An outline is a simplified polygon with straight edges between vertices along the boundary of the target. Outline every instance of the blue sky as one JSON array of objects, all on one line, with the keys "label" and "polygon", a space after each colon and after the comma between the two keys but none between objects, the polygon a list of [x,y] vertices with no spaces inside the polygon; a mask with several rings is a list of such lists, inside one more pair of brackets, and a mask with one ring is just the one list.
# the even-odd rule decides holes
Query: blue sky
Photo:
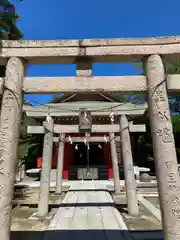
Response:
[{"label": "blue sky", "polygon": [[[29,40],[33,39],[38,40],[69,39],[100,38],[142,37],[157,36],[180,35],[180,29],[179,25],[180,21],[180,13],[179,15],[180,4],[180,0],[173,0],[172,2],[165,0],[153,0],[149,1],[143,0],[110,0],[52,0],[22,0],[24,1],[16,5],[17,13],[21,16],[18,25],[24,35],[24,39]],[[28,67],[28,76],[71,76],[75,75],[75,65],[33,65]],[[129,75],[138,74],[139,72],[132,64],[96,64],[93,68],[93,75]],[[28,98],[32,103],[45,103],[52,98],[50,95],[29,95]],[[11,1],[15,4],[15,0]]]}]

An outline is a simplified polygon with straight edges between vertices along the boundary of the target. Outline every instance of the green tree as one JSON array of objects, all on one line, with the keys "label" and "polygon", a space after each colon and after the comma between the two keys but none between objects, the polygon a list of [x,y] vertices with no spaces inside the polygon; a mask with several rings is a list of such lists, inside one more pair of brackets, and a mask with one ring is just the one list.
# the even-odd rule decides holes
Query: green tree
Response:
[{"label": "green tree", "polygon": [[[168,60],[164,61],[164,63],[165,69],[167,74],[179,74],[180,72],[180,60],[175,60],[167,61]],[[137,63],[135,64],[136,68],[137,68],[141,70],[141,75],[145,75],[145,73],[143,69],[143,64],[141,63]]]},{"label": "green tree", "polygon": [[[165,60],[164,63],[166,74],[180,74],[180,60],[173,60],[169,61]],[[169,94],[169,100],[171,100],[170,102],[170,106],[173,112],[180,112],[180,94],[176,94],[178,93],[174,94]],[[142,100],[146,100],[146,95],[143,93],[138,94],[136,93],[131,93],[130,95],[133,95],[135,100],[135,101]],[[143,65],[142,63],[138,63],[134,65],[141,70],[141,75],[145,75],[145,73],[143,69]],[[128,92],[127,96],[129,96],[129,94]]]},{"label": "green tree", "polygon": [[[118,96],[119,101],[122,102],[126,102],[124,103],[128,102],[135,103],[133,104],[144,103],[146,100],[146,94],[141,92],[140,93],[134,92],[129,92],[127,93],[122,93],[119,95]],[[141,63],[137,63],[136,62],[135,67],[141,70],[143,69],[142,65]],[[143,76],[143,71],[141,73]],[[117,96],[116,97],[117,99]]]},{"label": "green tree", "polygon": [[[19,17],[16,12],[14,4],[13,4],[8,0],[0,0],[0,40],[18,40],[22,38],[23,36],[22,32],[18,29],[16,25],[19,18]],[[27,126],[30,125],[38,125],[38,122],[36,121],[32,118],[28,117],[23,114],[23,120],[20,129],[20,138],[18,152],[18,159],[17,163],[18,165],[23,163],[31,150],[33,149],[33,151],[37,151],[38,147],[40,143],[38,137],[36,136],[29,136],[27,133]],[[5,76],[5,66],[0,66],[0,76]],[[27,101],[24,97],[24,104],[28,105],[32,105]],[[21,2],[19,1],[17,0],[17,2]]]},{"label": "green tree", "polygon": [[23,36],[22,32],[18,29],[16,25],[19,18],[15,10],[15,8],[14,4],[10,3],[10,1],[6,0],[1,0],[0,3],[0,39],[13,40],[17,40],[22,38]]},{"label": "green tree", "polygon": [[18,159],[17,163],[19,167],[20,166],[23,164],[26,164],[26,167],[33,167],[33,162],[36,156],[40,153],[41,149],[42,140],[43,140],[41,135],[37,135],[27,134],[27,127],[30,126],[36,125],[41,125],[41,122],[31,117],[26,116],[25,112],[24,114],[23,112],[23,117],[21,126],[20,127],[20,137],[18,149]]},{"label": "green tree", "polygon": [[[20,17],[16,14],[15,7],[10,1],[6,0],[0,0],[0,40],[17,40],[22,38],[23,36],[22,32],[18,29],[16,25],[19,18]],[[4,77],[5,75],[5,66],[1,66],[0,64],[0,77]]]}]

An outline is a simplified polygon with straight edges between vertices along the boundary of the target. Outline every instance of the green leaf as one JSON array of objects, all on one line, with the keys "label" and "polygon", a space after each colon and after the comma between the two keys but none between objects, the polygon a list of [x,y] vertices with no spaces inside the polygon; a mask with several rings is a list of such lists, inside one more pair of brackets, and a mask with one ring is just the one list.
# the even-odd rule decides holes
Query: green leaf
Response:
[{"label": "green leaf", "polygon": [[[0,39],[18,40],[19,39],[23,37],[23,35],[21,31],[17,28],[16,24],[17,20],[20,17],[16,14],[15,10],[15,6],[7,0],[0,0],[0,7],[4,7],[8,9],[9,7],[9,11],[6,11],[0,14]],[[19,0],[18,2],[20,2]]]}]

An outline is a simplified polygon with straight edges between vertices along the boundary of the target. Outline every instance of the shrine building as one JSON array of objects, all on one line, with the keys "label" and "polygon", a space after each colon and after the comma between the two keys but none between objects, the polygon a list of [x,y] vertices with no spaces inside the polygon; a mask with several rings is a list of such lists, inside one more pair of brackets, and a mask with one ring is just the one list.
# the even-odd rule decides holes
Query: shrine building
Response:
[{"label": "shrine building", "polygon": [[[63,129],[64,135],[63,173],[63,179],[69,180],[86,179],[94,179],[107,180],[113,178],[113,169],[112,162],[111,145],[109,139],[109,134],[111,131],[110,127],[115,135],[116,150],[119,167],[120,169],[123,164],[121,160],[119,120],[119,115],[127,115],[129,123],[130,132],[132,147],[133,150],[138,149],[137,137],[140,133],[145,132],[145,125],[136,124],[138,118],[144,114],[147,108],[146,104],[121,103],[117,94],[67,94],[60,97],[48,104],[33,107],[25,105],[24,110],[29,117],[40,118],[43,122],[49,113],[53,117],[55,125],[59,125]],[[79,122],[79,112],[84,111],[91,112],[92,118],[92,130],[86,129],[82,131],[78,128]],[[56,169],[58,161],[58,146],[60,134],[54,133],[52,156],[52,169]],[[32,129],[29,125],[29,133],[37,134],[42,133]],[[133,153],[134,163],[137,159],[137,151],[132,151]]]}]

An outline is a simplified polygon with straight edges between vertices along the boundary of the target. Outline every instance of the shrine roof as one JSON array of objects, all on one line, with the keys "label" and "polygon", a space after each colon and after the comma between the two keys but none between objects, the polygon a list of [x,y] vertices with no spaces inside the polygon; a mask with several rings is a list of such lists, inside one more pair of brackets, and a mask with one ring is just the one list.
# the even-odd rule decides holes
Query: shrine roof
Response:
[{"label": "shrine roof", "polygon": [[93,110],[106,110],[112,108],[116,110],[122,110],[126,109],[131,110],[135,109],[146,108],[146,104],[136,104],[119,102],[93,101],[79,101],[75,102],[57,103],[50,103],[42,106],[45,108],[56,108],[59,110],[78,110],[82,109]]},{"label": "shrine roof", "polygon": [[98,115],[98,111],[99,113],[100,111],[102,116],[104,111],[105,115],[106,113],[111,111],[118,112],[120,116],[122,110],[122,114],[133,115],[140,115],[144,114],[147,108],[147,104],[134,104],[130,103],[110,102],[104,102],[92,101],[82,102],[77,102],[56,103],[54,103],[44,104],[46,105],[34,106],[23,105],[23,110],[28,114],[26,115],[37,116],[44,116],[49,113],[55,116],[66,116],[67,113],[69,115],[68,116],[76,114],[78,115],[81,110],[84,110],[94,112]]},{"label": "shrine roof", "polygon": [[59,94],[55,95],[55,98],[49,103],[56,103],[73,102],[95,102],[99,101],[100,102],[120,102],[120,93],[100,93],[89,93],[91,94],[86,93],[82,93],[80,94],[76,93],[70,94],[67,93],[63,94]]}]

